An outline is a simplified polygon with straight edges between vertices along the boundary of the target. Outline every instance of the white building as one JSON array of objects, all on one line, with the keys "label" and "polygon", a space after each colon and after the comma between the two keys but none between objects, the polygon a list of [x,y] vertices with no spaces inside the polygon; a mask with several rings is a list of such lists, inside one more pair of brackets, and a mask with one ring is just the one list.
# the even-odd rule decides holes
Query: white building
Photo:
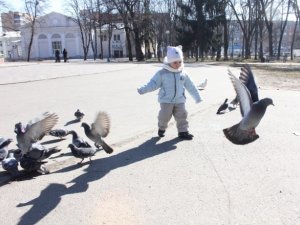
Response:
[{"label": "white building", "polygon": [[[68,58],[83,58],[83,51],[80,30],[78,25],[72,20],[74,19],[59,13],[53,12],[39,18],[35,28],[35,33],[31,50],[31,59],[47,59],[54,58],[54,54],[57,49],[61,52],[65,47],[68,52]],[[126,46],[126,37],[124,29],[118,30],[114,29],[113,31],[111,43],[111,56],[122,57],[127,55]],[[21,32],[21,41],[22,45],[23,59],[27,58],[29,42],[30,40],[30,24],[25,24],[20,28]],[[102,31],[103,39],[103,56],[104,58],[108,57],[108,40],[107,33],[104,28]],[[97,43],[98,54],[100,54],[100,36],[97,34]],[[93,54],[91,46],[88,53],[88,58],[92,58]]]},{"label": "white building", "polygon": [[9,60],[18,60],[22,59],[22,49],[20,39],[20,32],[18,31],[11,31],[7,32],[4,32],[0,34],[0,57],[2,57]]}]

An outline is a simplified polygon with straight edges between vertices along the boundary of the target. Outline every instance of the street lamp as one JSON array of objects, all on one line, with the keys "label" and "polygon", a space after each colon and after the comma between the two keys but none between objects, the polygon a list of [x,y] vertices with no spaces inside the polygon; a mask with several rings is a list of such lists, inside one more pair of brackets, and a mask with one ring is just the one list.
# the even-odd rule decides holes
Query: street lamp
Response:
[{"label": "street lamp", "polygon": [[166,44],[168,47],[169,43],[169,37],[170,31],[168,30],[165,31],[166,37]]}]

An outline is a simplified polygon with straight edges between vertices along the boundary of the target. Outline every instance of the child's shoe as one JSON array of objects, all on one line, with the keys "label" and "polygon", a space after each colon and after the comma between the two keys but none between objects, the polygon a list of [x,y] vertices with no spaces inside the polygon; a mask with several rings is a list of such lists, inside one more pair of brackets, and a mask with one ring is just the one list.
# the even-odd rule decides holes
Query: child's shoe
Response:
[{"label": "child's shoe", "polygon": [[165,134],[165,130],[160,130],[159,128],[158,133],[159,138],[160,137],[164,137],[165,136],[164,132]]},{"label": "child's shoe", "polygon": [[186,140],[192,140],[194,136],[188,132],[179,132],[178,135],[179,138]]}]

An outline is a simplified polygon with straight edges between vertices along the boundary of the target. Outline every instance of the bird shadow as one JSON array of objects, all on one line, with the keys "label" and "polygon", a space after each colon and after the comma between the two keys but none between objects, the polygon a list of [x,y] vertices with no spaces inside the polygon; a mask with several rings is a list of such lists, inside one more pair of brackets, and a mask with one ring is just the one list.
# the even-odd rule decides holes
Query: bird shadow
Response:
[{"label": "bird shadow", "polygon": [[[38,197],[27,202],[18,204],[17,207],[32,205],[32,206],[20,219],[18,225],[38,224],[38,222],[50,213],[60,202],[63,196],[73,194],[87,192],[90,182],[98,181],[110,172],[115,169],[121,168],[146,159],[165,153],[169,152],[177,148],[176,144],[181,141],[179,138],[172,139],[162,143],[156,144],[160,138],[156,137],[153,137],[137,147],[132,148],[108,157],[94,160],[88,164],[86,161],[84,165],[89,165],[83,170],[85,172],[67,183],[74,184],[69,187],[63,184],[57,183],[51,183],[42,191]],[[77,163],[76,165],[72,165],[57,171],[53,173],[64,173],[81,167]]]},{"label": "bird shadow", "polygon": [[75,123],[78,123],[82,120],[78,119],[74,119],[74,120],[69,121],[63,126],[67,126]]},{"label": "bird shadow", "polygon": [[58,138],[60,139],[55,139],[47,141],[41,142],[40,144],[44,145],[57,143],[63,141],[67,139],[65,138]]},{"label": "bird shadow", "polygon": [[41,174],[35,171],[28,172],[26,171],[19,171],[17,174],[13,175],[5,171],[0,173],[0,187],[1,187],[8,184],[12,182],[21,181],[36,179],[34,178],[41,175]]},{"label": "bird shadow", "polygon": [[67,157],[72,156],[72,153],[71,152],[67,152],[65,153],[61,153],[55,156],[52,156],[51,159],[55,159],[63,157]]}]

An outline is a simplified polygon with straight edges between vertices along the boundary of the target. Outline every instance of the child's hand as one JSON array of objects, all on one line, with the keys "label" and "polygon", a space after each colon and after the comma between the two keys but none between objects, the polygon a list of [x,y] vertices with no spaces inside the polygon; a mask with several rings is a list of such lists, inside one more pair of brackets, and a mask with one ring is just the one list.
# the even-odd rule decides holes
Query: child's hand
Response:
[{"label": "child's hand", "polygon": [[143,94],[139,88],[137,88],[137,92],[141,95]]},{"label": "child's hand", "polygon": [[203,101],[201,100],[203,99],[198,99],[197,101],[196,99],[196,104],[197,104]]}]

